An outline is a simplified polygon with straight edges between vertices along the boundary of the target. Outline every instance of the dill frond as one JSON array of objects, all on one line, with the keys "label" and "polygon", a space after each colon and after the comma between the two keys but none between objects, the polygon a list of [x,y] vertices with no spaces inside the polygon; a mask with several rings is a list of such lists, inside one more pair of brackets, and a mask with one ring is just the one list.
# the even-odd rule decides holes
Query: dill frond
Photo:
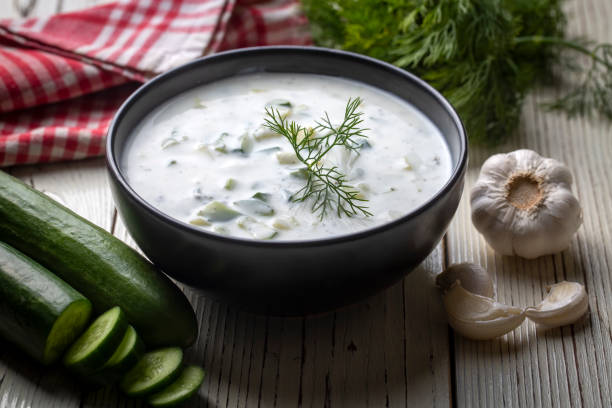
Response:
[{"label": "dill frond", "polygon": [[363,123],[362,112],[357,111],[363,100],[359,98],[350,98],[345,109],[344,118],[340,125],[333,125],[326,111],[315,128],[306,128],[293,121],[286,120],[279,111],[271,107],[266,107],[265,111],[264,126],[286,138],[291,145],[299,161],[306,166],[306,185],[292,195],[292,201],[299,202],[312,201],[311,209],[313,213],[318,213],[321,220],[332,211],[340,218],[343,214],[349,217],[360,214],[367,216],[372,215],[364,204],[367,200],[359,195],[359,191],[347,183],[346,177],[337,166],[326,166],[323,159],[330,150],[337,146],[341,146],[357,154],[361,145],[355,138],[366,138],[365,129],[358,127]]},{"label": "dill frond", "polygon": [[566,18],[560,0],[301,0],[312,25],[315,42],[320,45],[345,49],[388,61],[411,71],[424,79],[446,96],[456,109],[464,122],[471,140],[491,144],[501,141],[516,128],[525,96],[530,90],[555,78],[555,67],[563,68],[562,75],[573,71],[577,64],[568,64],[567,51],[586,55],[592,64],[585,69],[581,68],[580,80],[563,96],[547,106],[570,115],[600,116],[612,120],[612,44],[587,44],[575,38],[569,39],[565,36]]}]

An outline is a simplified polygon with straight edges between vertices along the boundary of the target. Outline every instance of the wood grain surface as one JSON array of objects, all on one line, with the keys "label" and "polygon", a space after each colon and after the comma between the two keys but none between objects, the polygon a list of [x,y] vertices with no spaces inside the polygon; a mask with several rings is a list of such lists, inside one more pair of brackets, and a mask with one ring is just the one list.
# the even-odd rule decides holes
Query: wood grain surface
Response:
[{"label": "wood grain surface", "polygon": [[[612,270],[612,163],[612,136],[609,124],[579,118],[570,120],[562,116],[544,112],[539,105],[559,90],[540,90],[528,98],[519,131],[506,144],[493,149],[471,148],[465,196],[445,239],[421,266],[393,287],[361,303],[326,315],[303,318],[275,318],[250,315],[209,300],[191,288],[183,288],[195,308],[201,326],[198,341],[187,353],[187,361],[204,366],[207,374],[197,397],[189,402],[186,407],[385,407],[509,407],[612,406]],[[583,206],[584,222],[568,251],[531,261],[496,255],[472,227],[466,193],[475,180],[482,162],[492,153],[527,147],[565,162],[574,171],[574,189]],[[546,285],[565,279],[584,283],[589,293],[590,314],[582,324],[539,333],[530,322],[496,341],[475,342],[454,334],[446,323],[438,292],[432,278],[449,263],[472,261],[485,266],[495,278],[498,298],[503,302],[519,306],[531,306],[541,301]],[[0,342],[0,408],[45,407],[139,407],[141,402],[124,398],[113,387],[89,393],[59,368],[42,368],[9,345]],[[114,207],[102,158],[77,162],[12,168],[10,172],[41,190],[56,194],[67,206],[134,246]],[[612,43],[612,4],[611,0],[573,1],[567,3],[570,33]],[[0,18],[46,15],[102,3],[94,0],[1,0]]]}]

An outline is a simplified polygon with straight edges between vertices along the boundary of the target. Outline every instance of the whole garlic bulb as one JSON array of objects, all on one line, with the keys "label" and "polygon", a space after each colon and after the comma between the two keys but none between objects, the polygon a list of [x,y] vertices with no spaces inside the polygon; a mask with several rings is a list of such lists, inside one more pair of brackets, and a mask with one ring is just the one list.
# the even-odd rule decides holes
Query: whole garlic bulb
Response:
[{"label": "whole garlic bulb", "polygon": [[572,237],[582,222],[582,212],[578,201],[571,191],[572,177],[568,168],[557,160],[542,157],[532,150],[523,149],[505,154],[497,154],[490,157],[482,166],[478,180],[471,192],[471,207],[473,224],[493,249],[503,255],[516,255],[530,259],[564,250],[568,247]]}]

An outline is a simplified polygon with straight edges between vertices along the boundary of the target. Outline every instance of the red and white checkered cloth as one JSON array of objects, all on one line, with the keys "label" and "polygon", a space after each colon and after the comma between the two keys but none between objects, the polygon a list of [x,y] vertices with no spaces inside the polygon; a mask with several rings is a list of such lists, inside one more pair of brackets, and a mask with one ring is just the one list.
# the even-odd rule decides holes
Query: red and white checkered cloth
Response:
[{"label": "red and white checkered cloth", "polygon": [[158,74],[200,56],[227,49],[263,45],[306,45],[311,43],[307,20],[301,12],[299,0],[131,0],[116,2],[80,11],[21,21],[0,20],[0,167],[18,164],[77,159],[104,154],[104,139],[108,125],[118,107],[137,85]]}]

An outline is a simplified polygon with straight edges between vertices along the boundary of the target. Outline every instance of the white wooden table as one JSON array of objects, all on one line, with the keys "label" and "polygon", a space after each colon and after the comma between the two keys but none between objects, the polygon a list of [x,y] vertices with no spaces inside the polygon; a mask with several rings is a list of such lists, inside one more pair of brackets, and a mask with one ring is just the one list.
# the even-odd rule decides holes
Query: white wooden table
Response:
[{"label": "white wooden table", "polygon": [[[472,148],[465,190],[474,182],[481,164],[492,153],[525,147],[568,163],[575,176],[575,191],[583,204],[584,222],[568,251],[531,261],[496,255],[471,226],[468,203],[465,196],[446,237],[424,263],[401,282],[365,302],[322,316],[307,318],[271,318],[250,316],[209,300],[188,288],[184,289],[197,312],[201,331],[197,343],[188,351],[188,360],[206,368],[207,375],[198,395],[188,407],[414,407],[589,406],[612,407],[612,131],[608,124],[544,113],[537,104],[555,91],[538,92],[527,99],[519,132],[504,145],[494,149]],[[496,279],[499,300],[523,307],[540,302],[546,285],[565,279],[584,283],[589,293],[590,315],[585,324],[539,333],[526,321],[519,329],[495,341],[474,342],[455,335],[446,323],[439,294],[433,284],[433,276],[450,263],[472,261],[485,266]],[[140,402],[128,400],[111,388],[89,393],[81,390],[68,375],[55,368],[43,369],[4,343],[0,343],[0,407],[117,407],[140,406]],[[37,188],[57,194],[73,210],[133,245],[113,205],[102,158],[70,163],[17,167],[8,170]],[[566,4],[572,33],[612,43],[612,4],[610,0],[571,1]],[[97,0],[0,0],[0,18],[43,15],[80,8],[101,2]]]}]

